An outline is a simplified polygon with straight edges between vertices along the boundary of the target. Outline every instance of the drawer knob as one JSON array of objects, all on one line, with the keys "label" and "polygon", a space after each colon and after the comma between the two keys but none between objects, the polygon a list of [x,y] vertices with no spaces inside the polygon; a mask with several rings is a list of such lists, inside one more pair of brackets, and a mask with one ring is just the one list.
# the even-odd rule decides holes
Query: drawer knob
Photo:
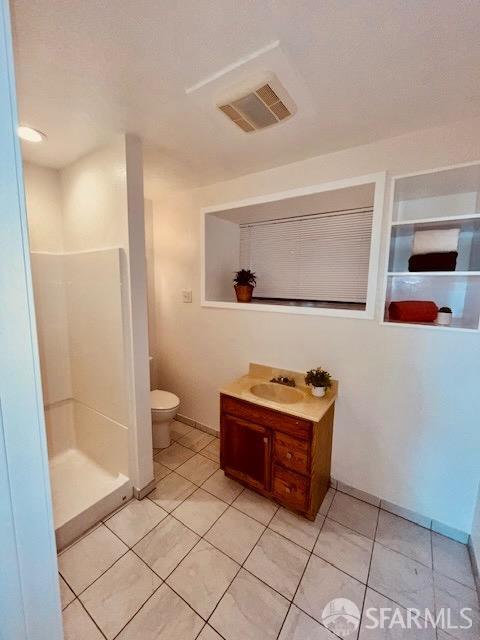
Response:
[{"label": "drawer knob", "polygon": [[291,488],[287,486],[285,489],[286,493],[289,493],[287,494],[291,493]]},{"label": "drawer knob", "polygon": [[286,453],[286,458],[289,459],[293,458],[292,457],[292,454],[289,452]]},{"label": "drawer knob", "polygon": [[268,439],[269,438],[265,437],[263,439],[264,444],[268,444]]}]

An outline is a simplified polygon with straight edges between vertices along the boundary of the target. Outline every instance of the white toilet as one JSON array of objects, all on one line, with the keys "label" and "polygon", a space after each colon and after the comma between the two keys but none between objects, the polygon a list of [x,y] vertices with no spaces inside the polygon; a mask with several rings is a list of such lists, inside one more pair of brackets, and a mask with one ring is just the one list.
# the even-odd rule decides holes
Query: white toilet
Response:
[{"label": "white toilet", "polygon": [[154,390],[150,392],[152,421],[152,439],[154,448],[165,448],[169,446],[171,441],[170,436],[170,426],[177,412],[180,402],[179,398],[175,394],[161,390]]}]

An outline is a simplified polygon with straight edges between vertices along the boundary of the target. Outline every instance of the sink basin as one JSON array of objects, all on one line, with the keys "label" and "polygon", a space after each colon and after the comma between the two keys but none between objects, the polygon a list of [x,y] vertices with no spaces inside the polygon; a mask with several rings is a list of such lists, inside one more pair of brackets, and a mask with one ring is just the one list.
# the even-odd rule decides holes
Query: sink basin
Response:
[{"label": "sink basin", "polygon": [[254,385],[250,388],[251,393],[259,398],[276,402],[282,404],[294,404],[304,400],[304,394],[298,389],[274,383],[265,382],[267,383],[261,383]]}]

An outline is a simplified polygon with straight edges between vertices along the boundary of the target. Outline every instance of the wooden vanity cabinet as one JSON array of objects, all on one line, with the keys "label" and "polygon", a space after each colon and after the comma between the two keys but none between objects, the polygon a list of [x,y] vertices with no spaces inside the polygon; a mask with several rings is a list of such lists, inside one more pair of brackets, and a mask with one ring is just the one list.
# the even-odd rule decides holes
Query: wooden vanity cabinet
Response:
[{"label": "wooden vanity cabinet", "polygon": [[316,423],[226,395],[221,393],[221,437],[220,464],[226,475],[242,483],[265,496],[275,500],[287,508],[313,520],[329,487],[334,413],[334,402],[327,410],[320,421]]}]

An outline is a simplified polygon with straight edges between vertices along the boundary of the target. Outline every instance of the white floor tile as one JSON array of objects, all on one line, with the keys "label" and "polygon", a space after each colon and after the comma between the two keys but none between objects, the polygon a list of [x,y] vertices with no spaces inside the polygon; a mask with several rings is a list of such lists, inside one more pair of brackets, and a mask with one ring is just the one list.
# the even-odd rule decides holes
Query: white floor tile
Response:
[{"label": "white floor tile", "polygon": [[233,506],[248,515],[265,525],[267,525],[275,514],[278,509],[278,505],[264,497],[252,491],[245,489],[237,498],[233,503]]},{"label": "white floor tile", "polygon": [[[396,603],[368,588],[367,589],[364,606],[364,611],[360,629],[359,640],[436,640],[436,631],[432,625],[428,625],[427,628],[417,628],[414,622],[408,629],[408,620],[409,618],[407,610],[401,607]],[[405,622],[405,625],[401,624],[401,620]],[[421,622],[420,625],[425,625],[425,622]],[[382,615],[385,621],[382,623]]]},{"label": "white floor tile", "polygon": [[134,547],[134,551],[159,575],[164,579],[169,575],[200,539],[198,535],[186,527],[180,522],[171,516],[169,516],[148,534]]},{"label": "white floor tile", "polygon": [[[434,578],[435,600],[437,611],[437,615],[441,609],[450,611],[451,619],[451,625],[442,628],[450,635],[458,640],[478,640],[480,637],[480,616],[479,603],[476,591],[454,580],[435,573]],[[471,627],[462,629],[461,626],[467,626],[470,624],[462,617],[460,613],[462,609],[468,609],[463,612],[471,619]]]},{"label": "white floor tile", "polygon": [[433,584],[433,577],[431,569],[407,557],[380,545],[375,542],[368,585],[375,590],[406,608],[434,609]]},{"label": "white floor tile", "polygon": [[193,456],[194,452],[190,449],[185,447],[175,441],[174,443],[167,448],[163,450],[155,456],[155,460],[165,466],[172,470],[174,470]]},{"label": "white floor tile", "polygon": [[289,605],[288,601],[249,573],[242,569],[236,577],[209,620],[209,624],[215,629],[227,640],[272,640],[276,639],[288,610]]},{"label": "white floor tile", "polygon": [[245,563],[245,568],[291,601],[301,578],[310,554],[303,548],[284,538],[271,530],[267,529],[263,534]]},{"label": "white floor tile", "polygon": [[327,515],[332,503],[336,493],[336,490],[332,487],[330,487],[327,492],[323,501],[321,505],[320,504],[319,513],[321,515]]},{"label": "white floor tile", "polygon": [[162,581],[132,552],[130,551],[115,564],[84,592],[80,597],[83,604],[98,626],[109,640],[115,637],[123,627],[160,585]]},{"label": "white floor tile", "polygon": [[431,531],[384,510],[380,510],[378,525],[376,535],[376,540],[384,546],[403,554],[427,566],[432,567],[432,556]]},{"label": "white floor tile", "polygon": [[324,516],[319,513],[314,521],[310,521],[283,508],[280,508],[270,523],[269,528],[273,530],[308,550],[312,550],[321,528],[324,521]]},{"label": "white floor tile", "polygon": [[171,470],[155,460],[153,461],[154,473],[154,477],[157,481],[165,477],[170,473],[171,473]]},{"label": "white floor tile", "polygon": [[184,436],[191,432],[194,428],[181,422],[174,420],[171,424],[170,430],[171,438],[176,441],[180,440]]},{"label": "white floor tile", "polygon": [[106,570],[121,556],[127,551],[128,547],[103,525],[101,525],[85,536],[75,544],[59,555],[58,561],[60,573],[76,594],[80,593]]},{"label": "white floor tile", "polygon": [[278,640],[338,640],[338,636],[334,635],[323,626],[317,622],[294,605],[292,605],[284,624]]},{"label": "white floor tile", "polygon": [[196,429],[193,430],[181,438],[179,442],[182,446],[187,447],[192,450],[197,452],[204,448],[213,441],[214,437],[206,433]]},{"label": "white floor tile", "polygon": [[168,578],[167,582],[177,594],[181,596],[195,611],[205,619],[208,618],[232,581],[240,567],[237,563],[215,548],[205,540],[201,540],[189,553]]},{"label": "white floor tile", "polygon": [[220,438],[214,438],[205,448],[201,450],[202,455],[206,456],[216,462],[220,462]]},{"label": "white floor tile", "polygon": [[198,535],[203,536],[225,510],[228,505],[214,496],[201,489],[197,489],[197,491],[188,498],[173,512],[173,516],[182,522],[188,527],[197,533]]},{"label": "white floor tile", "polygon": [[119,635],[117,640],[194,640],[202,628],[204,621],[176,594],[164,583],[147,602]]},{"label": "white floor tile", "polygon": [[61,602],[62,610],[75,599],[75,595],[60,575],[59,576],[59,582]]},{"label": "white floor tile", "polygon": [[171,512],[177,507],[190,495],[196,490],[196,486],[191,482],[175,473],[172,473],[158,482],[156,488],[147,497],[167,512]]},{"label": "white floor tile", "polygon": [[231,504],[239,494],[243,491],[244,487],[235,481],[225,476],[223,470],[219,469],[203,483],[202,488],[206,490],[227,503]]},{"label": "white floor tile", "polygon": [[63,619],[64,640],[104,640],[103,636],[86,612],[78,600],[76,600],[67,606],[62,615]]},{"label": "white floor tile", "polygon": [[212,475],[219,467],[218,463],[213,461],[206,457],[200,454],[196,454],[184,464],[177,468],[176,472],[189,480],[195,484],[200,485]]},{"label": "white floor tile", "polygon": [[373,541],[350,529],[331,520],[327,517],[314,548],[314,554],[322,558],[365,584],[367,579],[373,547]]},{"label": "white floor tile", "polygon": [[[319,622],[322,622],[322,615],[325,607],[332,599],[343,598],[352,601],[361,612],[364,596],[365,588],[363,584],[319,558],[313,555],[310,559],[294,600],[295,604],[301,609]],[[355,640],[358,630],[349,635],[349,640]]]},{"label": "white floor tile", "polygon": [[343,493],[336,492],[330,508],[328,512],[328,517],[345,526],[356,531],[369,538],[374,539],[378,516],[379,511],[378,507],[373,506]]},{"label": "white floor tile", "polygon": [[105,521],[105,525],[130,547],[137,543],[140,539],[150,531],[162,520],[168,515],[167,512],[150,500],[146,499],[140,501],[135,499],[130,502],[120,511],[112,517]]},{"label": "white floor tile", "polygon": [[432,533],[433,561],[433,566],[435,571],[455,580],[471,588],[475,588],[475,586],[469,554],[467,546],[436,533]]},{"label": "white floor tile", "polygon": [[205,625],[197,639],[198,640],[222,640],[221,636],[210,626],[207,624]]},{"label": "white floor tile", "polygon": [[238,562],[243,563],[265,529],[265,526],[241,512],[230,506],[207,533],[205,537],[216,547]]}]

